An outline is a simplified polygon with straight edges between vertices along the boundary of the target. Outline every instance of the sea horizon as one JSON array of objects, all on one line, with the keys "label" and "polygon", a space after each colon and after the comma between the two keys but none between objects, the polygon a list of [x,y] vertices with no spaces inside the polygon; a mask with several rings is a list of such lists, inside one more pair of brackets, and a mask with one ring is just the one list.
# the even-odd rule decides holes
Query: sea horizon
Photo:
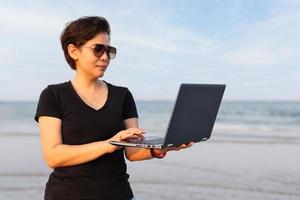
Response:
[{"label": "sea horizon", "polygon": [[[256,99],[258,100],[252,99],[249,100],[245,99],[231,99],[227,100],[222,100],[222,104],[224,102],[260,102],[293,102],[300,103],[300,99],[294,99],[296,100],[290,99],[292,100],[284,99]],[[135,99],[136,102],[173,102],[176,100],[174,99]],[[37,100],[21,100],[11,99],[13,100],[0,99],[0,103],[14,102],[19,103],[36,103],[38,102],[38,98]]]},{"label": "sea horizon", "polygon": [[[262,138],[268,142],[298,142],[300,138],[300,101],[230,101],[222,101],[213,130],[212,136],[215,138],[233,140],[246,141],[253,140],[258,141]],[[38,124],[33,119],[36,109],[37,101],[0,101],[0,136],[31,136],[38,136]],[[136,104],[139,117],[139,126],[153,135],[161,135],[165,133],[167,128],[174,105],[174,101],[164,100],[136,100]]]}]

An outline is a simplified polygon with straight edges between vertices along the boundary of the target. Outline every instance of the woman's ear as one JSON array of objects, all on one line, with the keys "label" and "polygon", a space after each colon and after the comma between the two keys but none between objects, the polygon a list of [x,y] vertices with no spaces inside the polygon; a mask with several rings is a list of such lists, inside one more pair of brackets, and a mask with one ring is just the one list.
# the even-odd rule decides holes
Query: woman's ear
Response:
[{"label": "woman's ear", "polygon": [[73,58],[74,60],[78,60],[80,51],[79,48],[78,48],[73,44],[69,44],[68,47],[68,52],[72,59]]}]

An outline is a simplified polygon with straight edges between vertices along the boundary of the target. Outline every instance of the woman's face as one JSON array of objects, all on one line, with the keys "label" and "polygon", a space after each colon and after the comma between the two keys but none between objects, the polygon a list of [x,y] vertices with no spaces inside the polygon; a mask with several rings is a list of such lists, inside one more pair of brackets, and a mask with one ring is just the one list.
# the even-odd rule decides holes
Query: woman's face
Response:
[{"label": "woman's face", "polygon": [[80,47],[78,55],[76,62],[76,69],[77,73],[83,73],[88,76],[95,79],[103,76],[105,71],[108,66],[110,62],[110,60],[106,52],[105,51],[101,57],[99,57],[95,56],[93,52],[94,50],[93,49],[97,43],[98,44],[109,45],[110,41],[109,36],[105,33],[99,33],[97,35],[82,46]]}]

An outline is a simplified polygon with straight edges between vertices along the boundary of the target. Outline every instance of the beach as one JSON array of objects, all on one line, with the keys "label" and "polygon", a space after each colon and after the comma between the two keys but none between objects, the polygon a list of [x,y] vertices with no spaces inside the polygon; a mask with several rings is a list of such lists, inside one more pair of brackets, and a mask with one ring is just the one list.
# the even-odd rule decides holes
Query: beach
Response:
[{"label": "beach", "polygon": [[[130,182],[135,195],[138,200],[143,199],[155,200],[160,199],[172,199],[176,200],[187,199],[197,200],[202,199],[228,199],[233,200],[264,199],[277,200],[288,199],[295,200],[300,198],[300,161],[298,153],[300,150],[300,141],[288,142],[258,142],[253,141],[235,142],[220,138],[213,138],[207,141],[198,143],[189,149],[176,152],[170,152],[166,158],[161,160],[157,159],[142,161],[131,162],[127,161],[128,171],[130,175]],[[43,194],[46,182],[51,169],[47,167],[42,156],[38,135],[25,135],[11,134],[1,136],[0,145],[0,156],[2,160],[0,167],[0,199],[7,200],[7,199],[38,200],[43,199]]]},{"label": "beach", "polygon": [[[166,158],[132,162],[126,160],[128,169],[130,183],[137,200],[203,200],[217,200],[221,199],[234,200],[248,200],[252,199],[273,200],[300,200],[300,161],[299,157],[300,147],[300,102],[222,102],[211,138],[207,141],[194,144],[191,148],[177,152],[169,152]],[[0,200],[42,200],[45,186],[52,169],[48,168],[43,159],[39,138],[37,123],[33,119],[36,108],[36,102],[0,102]],[[164,135],[173,106],[173,102],[162,102],[152,101],[142,102],[138,101],[137,106],[139,114],[139,126],[146,130],[148,135]]]}]

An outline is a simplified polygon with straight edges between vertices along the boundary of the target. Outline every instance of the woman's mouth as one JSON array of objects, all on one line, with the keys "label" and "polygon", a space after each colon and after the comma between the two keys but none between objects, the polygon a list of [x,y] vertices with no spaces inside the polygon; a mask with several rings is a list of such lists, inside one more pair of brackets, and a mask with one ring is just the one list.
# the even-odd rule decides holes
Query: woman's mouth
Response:
[{"label": "woman's mouth", "polygon": [[98,65],[95,67],[100,68],[105,70],[107,67],[108,66],[102,65]]}]

